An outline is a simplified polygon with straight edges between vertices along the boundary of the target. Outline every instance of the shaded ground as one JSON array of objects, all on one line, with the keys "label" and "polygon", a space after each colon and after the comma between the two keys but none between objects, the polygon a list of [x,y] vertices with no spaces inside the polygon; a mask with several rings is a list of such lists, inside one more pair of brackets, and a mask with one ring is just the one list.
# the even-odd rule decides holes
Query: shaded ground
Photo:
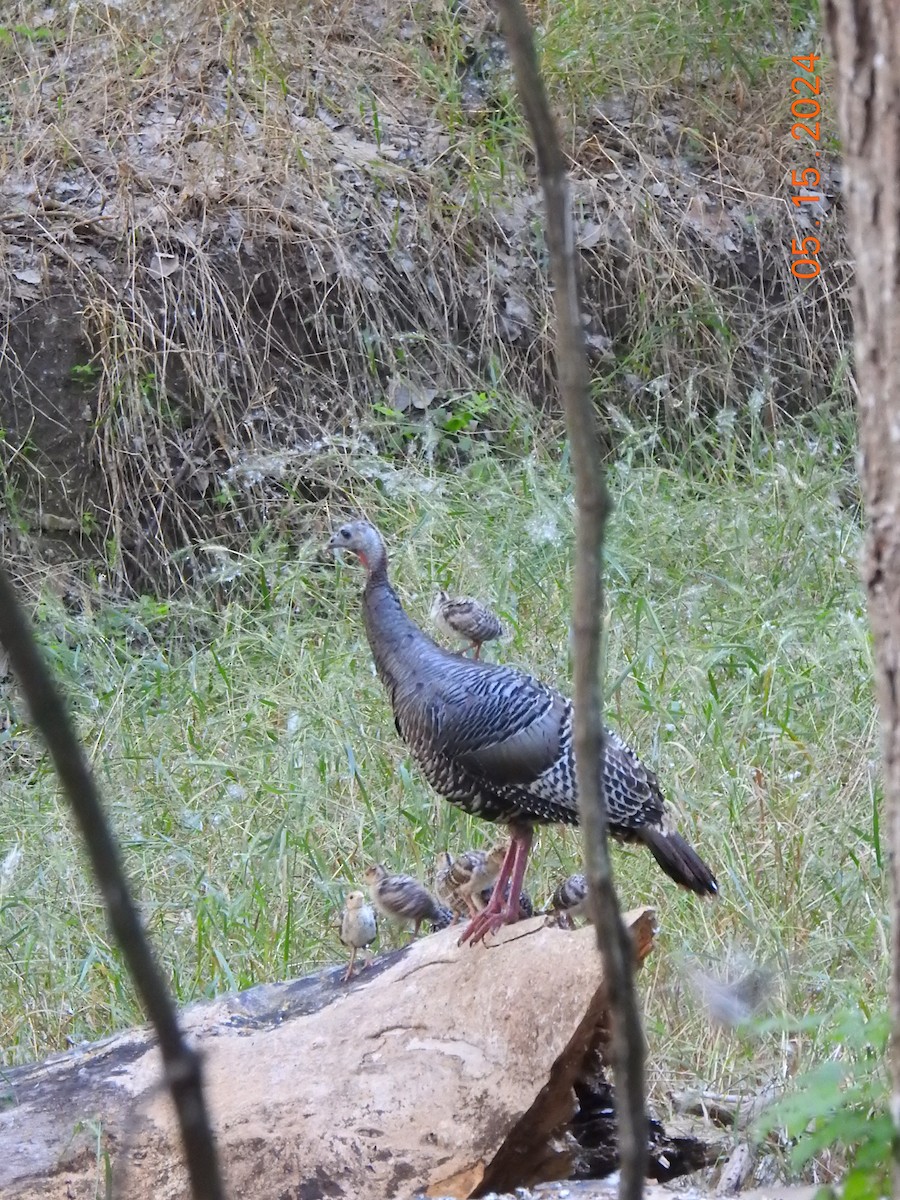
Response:
[{"label": "shaded ground", "polygon": [[[608,1200],[618,1196],[618,1176],[613,1176],[603,1180],[566,1181],[543,1184],[534,1189],[519,1189],[513,1194],[501,1196],[496,1193],[487,1194],[484,1200]],[[680,1183],[669,1186],[649,1184],[645,1186],[644,1193],[645,1200],[670,1200],[674,1197],[679,1197],[683,1200],[702,1200],[706,1197],[719,1194],[716,1189]],[[765,1188],[753,1189],[742,1193],[743,1200],[812,1200],[819,1189],[812,1187],[777,1185]]]}]

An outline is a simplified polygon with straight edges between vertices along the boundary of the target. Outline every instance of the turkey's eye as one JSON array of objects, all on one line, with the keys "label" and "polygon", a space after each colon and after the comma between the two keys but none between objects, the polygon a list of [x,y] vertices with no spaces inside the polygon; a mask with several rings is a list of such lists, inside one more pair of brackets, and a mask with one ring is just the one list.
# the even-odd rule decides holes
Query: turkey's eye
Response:
[{"label": "turkey's eye", "polygon": [[350,539],[351,533],[349,529],[345,527],[340,530],[340,535],[345,541]]}]

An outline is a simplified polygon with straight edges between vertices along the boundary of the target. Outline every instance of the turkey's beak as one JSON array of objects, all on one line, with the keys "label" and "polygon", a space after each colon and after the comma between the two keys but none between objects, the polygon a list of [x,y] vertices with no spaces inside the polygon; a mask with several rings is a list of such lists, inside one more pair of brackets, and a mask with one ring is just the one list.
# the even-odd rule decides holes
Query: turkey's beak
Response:
[{"label": "turkey's beak", "polygon": [[337,539],[337,534],[333,534],[329,539],[327,544],[326,549],[333,551],[337,550],[341,548],[339,543]]}]

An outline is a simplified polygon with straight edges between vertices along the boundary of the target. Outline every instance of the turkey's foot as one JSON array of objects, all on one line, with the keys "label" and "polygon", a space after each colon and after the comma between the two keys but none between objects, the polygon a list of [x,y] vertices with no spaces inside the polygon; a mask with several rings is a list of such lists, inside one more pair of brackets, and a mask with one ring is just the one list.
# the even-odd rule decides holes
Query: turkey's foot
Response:
[{"label": "turkey's foot", "polygon": [[495,904],[493,896],[488,906],[473,919],[466,927],[459,940],[458,945],[462,945],[467,942],[474,945],[483,940],[490,933],[494,933],[505,924],[510,923],[518,919],[518,909],[513,910],[513,906],[508,903],[504,905],[501,900]]},{"label": "turkey's foot", "polygon": [[486,908],[467,926],[459,940],[459,946],[468,941],[472,946],[483,940],[488,933],[494,932],[505,924],[514,922],[519,919],[519,903],[527,860],[534,831],[530,825],[510,823],[510,843],[490,900]]},{"label": "turkey's foot", "polygon": [[488,934],[496,932],[506,922],[505,913],[488,913],[486,909],[468,924],[459,939],[458,945],[462,945],[468,941],[473,946],[484,939]]}]

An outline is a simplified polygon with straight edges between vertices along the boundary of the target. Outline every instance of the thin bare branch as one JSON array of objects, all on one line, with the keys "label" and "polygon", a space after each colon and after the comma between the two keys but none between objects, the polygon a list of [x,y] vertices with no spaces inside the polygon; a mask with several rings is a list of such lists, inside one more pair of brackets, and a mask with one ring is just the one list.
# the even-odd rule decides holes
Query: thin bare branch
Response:
[{"label": "thin bare branch", "polygon": [[606,808],[602,798],[602,700],[599,673],[600,651],[600,617],[603,607],[601,552],[609,501],[602,469],[597,419],[591,397],[581,315],[571,206],[564,157],[537,63],[531,28],[520,0],[497,0],[520,97],[533,136],[546,211],[546,237],[556,301],[557,366],[560,390],[565,407],[575,480],[577,523],[573,616],[575,645],[574,693],[575,709],[574,735],[586,869],[600,950],[609,987],[613,1027],[612,1051],[620,1153],[620,1200],[640,1200],[647,1163],[647,1125],[644,1094],[645,1047],[633,977],[633,949],[621,919],[608,849]]},{"label": "thin bare branch", "polygon": [[122,951],[145,1010],[157,1034],[165,1068],[165,1076],[177,1113],[194,1200],[223,1200],[224,1195],[215,1143],[203,1094],[200,1058],[184,1042],[173,1005],[127,885],[118,847],[105,816],[97,789],[65,706],[40,653],[29,624],[5,572],[0,567],[0,639],[27,700],[34,721],[43,736],[85,842],[91,863],[105,902],[111,928]]}]

